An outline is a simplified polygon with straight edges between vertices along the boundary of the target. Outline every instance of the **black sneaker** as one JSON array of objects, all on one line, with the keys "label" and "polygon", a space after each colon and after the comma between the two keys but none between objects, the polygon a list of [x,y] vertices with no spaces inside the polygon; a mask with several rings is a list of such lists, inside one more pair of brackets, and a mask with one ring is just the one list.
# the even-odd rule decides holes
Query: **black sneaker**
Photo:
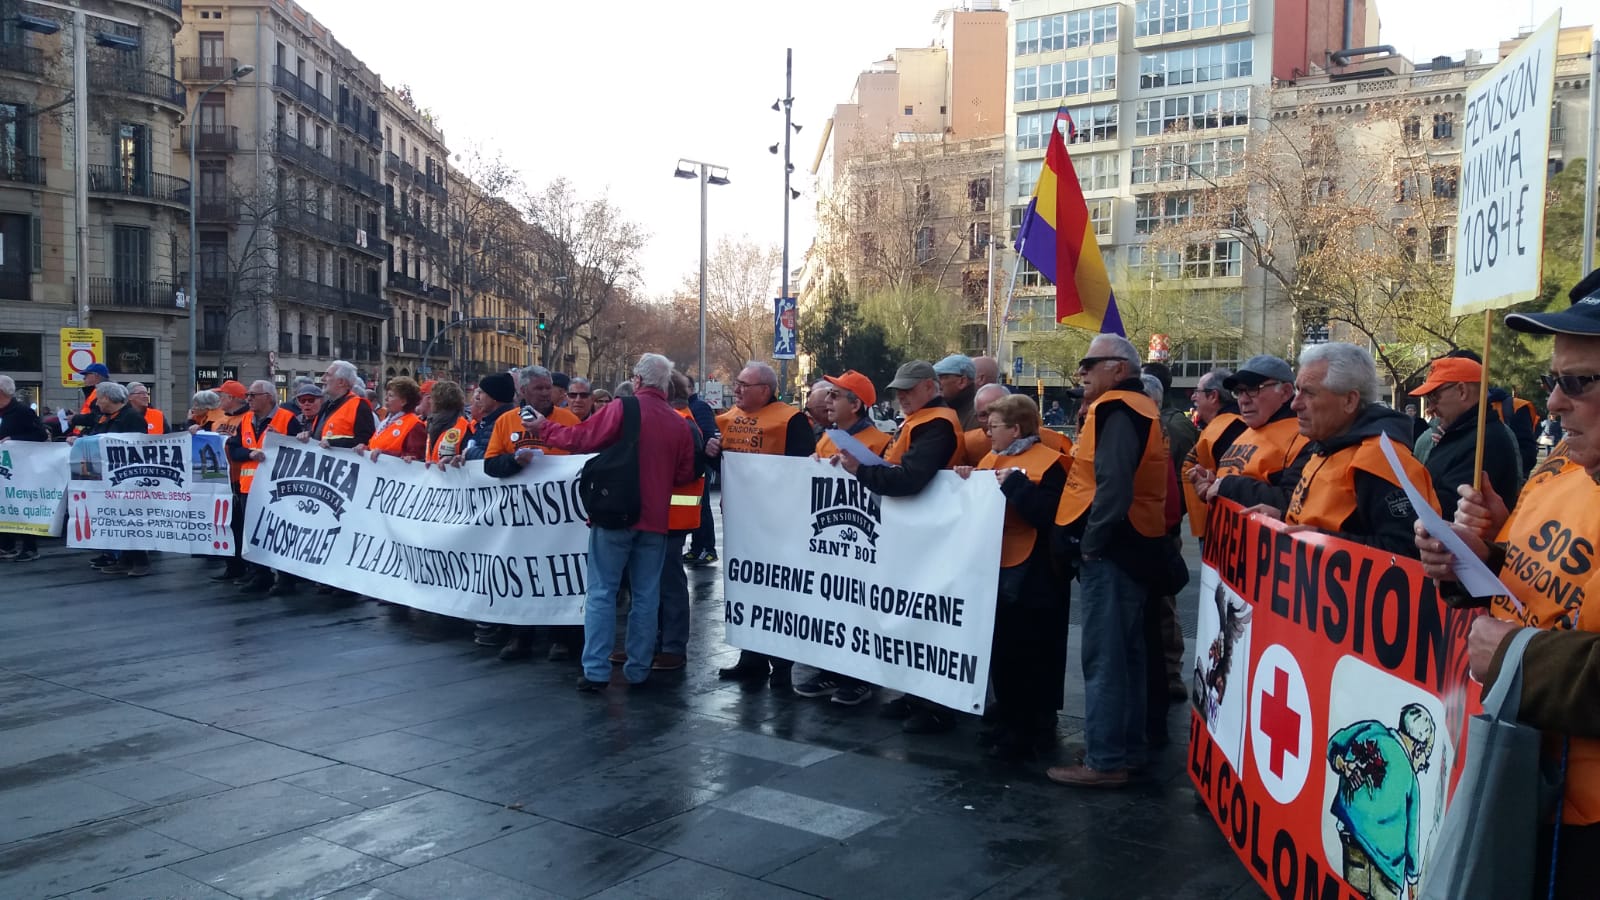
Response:
[{"label": "black sneaker", "polygon": [[879,714],[881,718],[893,720],[901,720],[908,719],[914,712],[909,698],[903,696],[886,702],[880,707]]},{"label": "black sneaker", "polygon": [[843,685],[835,690],[831,699],[832,703],[848,706],[857,706],[874,696],[872,687],[863,683]]},{"label": "black sneaker", "polygon": [[909,734],[934,734],[947,732],[955,728],[955,720],[953,715],[941,709],[923,708],[916,711],[902,723],[902,731]]},{"label": "black sneaker", "polygon": [[547,656],[547,660],[553,662],[568,661],[571,657],[571,651],[565,644],[558,642],[552,644],[549,649]]},{"label": "black sneaker", "polygon": [[16,560],[22,551],[19,549],[10,549],[8,550],[0,550],[0,560]]},{"label": "black sneaker", "polygon": [[682,561],[686,564],[695,565],[699,558],[699,552],[692,550],[687,550],[682,555]]},{"label": "black sneaker", "polygon": [[840,687],[840,682],[837,676],[827,672],[820,672],[805,681],[793,686],[794,693],[804,698],[814,698],[832,694]]},{"label": "black sneaker", "polygon": [[29,562],[39,560],[39,554],[37,550],[20,550],[10,559],[15,562]]},{"label": "black sneaker", "polygon": [[609,686],[609,682],[595,681],[590,680],[586,677],[580,677],[577,682],[576,689],[581,693],[598,693],[604,691]]},{"label": "black sneaker", "polygon": [[108,554],[102,554],[91,559],[89,564],[91,568],[102,569],[108,566],[116,564],[117,560]]},{"label": "black sneaker", "polygon": [[697,560],[697,565],[709,565],[718,562],[719,558],[717,554],[714,550],[705,550],[700,553]]}]

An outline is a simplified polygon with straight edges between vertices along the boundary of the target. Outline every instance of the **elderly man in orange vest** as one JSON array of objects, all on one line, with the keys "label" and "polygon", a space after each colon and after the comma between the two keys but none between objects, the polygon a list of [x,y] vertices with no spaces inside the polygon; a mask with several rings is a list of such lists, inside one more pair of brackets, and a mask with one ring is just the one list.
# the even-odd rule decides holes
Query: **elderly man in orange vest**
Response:
[{"label": "elderly man in orange vest", "polygon": [[[734,407],[716,417],[720,435],[707,441],[704,452],[718,465],[723,452],[743,452],[806,458],[815,451],[815,437],[807,415],[777,399],[778,379],[776,372],[768,364],[752,361],[737,376],[734,385]],[[719,670],[719,677],[728,680],[753,681],[770,677],[771,687],[785,691],[792,687],[792,662],[749,651],[741,651],[737,663]]]},{"label": "elderly man in orange vest", "polygon": [[[227,439],[226,450],[230,462],[238,465],[239,496],[236,504],[242,511],[260,464],[267,458],[263,449],[266,436],[270,431],[289,437],[297,434],[301,427],[299,417],[278,405],[274,385],[268,380],[257,380],[250,385],[245,395],[249,411],[240,424],[238,434]],[[235,583],[241,586],[241,593],[260,593],[273,592],[279,595],[291,593],[294,585],[291,575],[278,575],[276,582],[283,585],[283,590],[276,590],[274,571],[258,564],[254,570]]]},{"label": "elderly man in orange vest", "polygon": [[352,363],[337,359],[329,365],[324,375],[323,397],[320,409],[306,431],[302,431],[298,438],[302,441],[317,439],[324,448],[364,449],[376,431],[377,421],[368,402],[353,392],[359,378],[358,371]]},{"label": "elderly man in orange vest", "polygon": [[1166,506],[1170,464],[1159,409],[1144,390],[1137,350],[1120,335],[1102,334],[1094,338],[1076,370],[1084,391],[1086,412],[1055,519],[1066,542],[1068,560],[1076,560],[1081,587],[1082,659],[1086,700],[1085,754],[1081,764],[1048,769],[1047,776],[1058,783],[1083,787],[1117,788],[1129,783],[1129,771],[1147,762],[1144,612],[1154,560],[1161,560],[1167,536]]},{"label": "elderly man in orange vest", "polygon": [[1430,475],[1407,448],[1412,423],[1403,413],[1377,404],[1379,383],[1374,360],[1366,348],[1350,343],[1332,342],[1308,346],[1301,354],[1296,396],[1291,405],[1297,416],[1300,432],[1309,442],[1301,476],[1284,509],[1265,504],[1250,508],[1295,525],[1302,525],[1394,553],[1415,557],[1417,552],[1412,531],[1417,515],[1381,450],[1379,437],[1387,433],[1409,480],[1437,512],[1439,507]]},{"label": "elderly man in orange vest", "polygon": [[166,423],[164,415],[160,410],[151,406],[151,393],[147,386],[139,382],[133,382],[128,385],[129,397],[129,403],[142,414],[146,421],[148,434],[166,434]]}]

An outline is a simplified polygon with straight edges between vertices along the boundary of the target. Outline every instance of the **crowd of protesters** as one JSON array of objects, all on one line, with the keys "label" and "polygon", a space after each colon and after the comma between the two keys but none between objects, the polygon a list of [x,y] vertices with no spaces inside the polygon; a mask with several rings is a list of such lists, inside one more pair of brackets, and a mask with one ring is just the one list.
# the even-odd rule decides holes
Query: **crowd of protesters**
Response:
[{"label": "crowd of protesters", "polygon": [[[1183,531],[1203,541],[1209,505],[1226,498],[1259,515],[1419,559],[1452,603],[1486,603],[1459,590],[1450,551],[1425,529],[1380,445],[1389,438],[1406,479],[1518,596],[1474,622],[1468,648],[1473,673],[1493,682],[1510,632],[1539,627],[1523,669],[1522,717],[1563,739],[1567,773],[1556,881],[1559,896],[1582,896],[1600,862],[1600,616],[1581,617],[1582,591],[1552,597],[1532,560],[1549,547],[1551,522],[1571,531],[1570,546],[1600,538],[1600,280],[1599,270],[1573,290],[1571,311],[1510,315],[1511,329],[1556,337],[1546,388],[1564,437],[1540,463],[1534,405],[1495,388],[1477,488],[1476,423],[1485,367],[1469,350],[1435,359],[1414,395],[1430,419],[1383,404],[1374,358],[1360,345],[1336,342],[1308,345],[1295,363],[1268,354],[1204,374],[1190,394],[1192,411],[1170,405],[1172,373],[1116,334],[1096,335],[1075,370],[1081,392],[1075,411],[1041,407],[1000,382],[995,359],[908,360],[884,386],[902,417],[892,435],[880,429],[880,389],[854,369],[813,383],[800,407],[784,402],[772,367],[752,361],[733,380],[733,406],[717,414],[665,357],[646,353],[613,393],[538,366],[486,376],[469,392],[454,382],[391,378],[379,399],[367,397],[354,365],[334,361],[320,380],[298,379],[281,405],[271,382],[227,382],[193,396],[186,421],[168,427],[143,384],[119,385],[102,366],[88,371],[83,409],[61,425],[67,436],[188,430],[224,434],[235,492],[248,494],[267,433],[428,465],[455,466],[481,459],[486,475],[510,478],[545,454],[597,452],[637,434],[639,507],[636,521],[592,521],[584,626],[548,629],[550,659],[579,658],[579,691],[606,691],[616,665],[630,686],[687,664],[689,593],[685,567],[718,562],[706,483],[730,452],[824,459],[880,497],[916,496],[941,472],[993,480],[1005,500],[988,711],[978,736],[994,757],[1024,765],[1051,755],[1067,676],[1069,610],[1078,604],[1085,714],[1082,755],[1045,771],[1051,780],[1075,787],[1118,788],[1135,780],[1167,736],[1166,704],[1188,697],[1175,598],[1188,580]],[[822,670],[795,673],[795,662],[745,650],[718,675],[845,707],[860,707],[881,690],[858,679]],[[905,695],[887,697],[877,708],[913,735],[950,731],[963,715],[929,701]],[[0,440],[48,441],[51,431],[0,375]],[[234,556],[215,577],[249,592],[292,594],[304,585]],[[473,634],[509,662],[532,656],[536,629],[480,624]],[[103,573],[148,574],[146,554],[127,551],[91,560]],[[1397,893],[1406,877],[1379,866],[1363,874],[1373,891]],[[0,555],[20,562],[38,558],[36,539],[6,537]],[[879,460],[858,459],[829,433],[847,433]],[[1593,553],[1561,563],[1569,574],[1586,577]],[[615,630],[622,601],[629,609],[620,649]]]}]

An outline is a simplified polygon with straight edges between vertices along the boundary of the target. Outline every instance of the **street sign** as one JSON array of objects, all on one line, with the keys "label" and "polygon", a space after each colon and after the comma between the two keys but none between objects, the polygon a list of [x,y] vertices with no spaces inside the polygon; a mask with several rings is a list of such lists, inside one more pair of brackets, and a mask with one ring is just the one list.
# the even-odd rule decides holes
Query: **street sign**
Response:
[{"label": "street sign", "polygon": [[62,386],[77,387],[83,384],[83,372],[89,365],[105,362],[104,335],[102,329],[64,328],[60,330],[62,374]]},{"label": "street sign", "polygon": [[774,333],[773,358],[779,360],[792,360],[796,358],[797,303],[794,297],[774,299]]},{"label": "street sign", "polygon": [[1013,367],[1013,373],[1016,377],[1021,375],[1024,367],[1024,359],[1021,355],[1014,358]]}]

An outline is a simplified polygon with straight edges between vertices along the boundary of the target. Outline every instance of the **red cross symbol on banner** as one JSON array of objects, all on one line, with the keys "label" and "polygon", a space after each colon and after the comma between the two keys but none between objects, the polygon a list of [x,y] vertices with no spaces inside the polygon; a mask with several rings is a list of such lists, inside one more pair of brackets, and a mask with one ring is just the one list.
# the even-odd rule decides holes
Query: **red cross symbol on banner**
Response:
[{"label": "red cross symbol on banner", "polygon": [[1284,760],[1286,755],[1297,757],[1301,756],[1300,737],[1301,715],[1289,705],[1289,680],[1287,672],[1282,669],[1274,669],[1272,688],[1263,694],[1261,703],[1260,730],[1269,740],[1270,768],[1273,774],[1281,779],[1284,775]]}]

